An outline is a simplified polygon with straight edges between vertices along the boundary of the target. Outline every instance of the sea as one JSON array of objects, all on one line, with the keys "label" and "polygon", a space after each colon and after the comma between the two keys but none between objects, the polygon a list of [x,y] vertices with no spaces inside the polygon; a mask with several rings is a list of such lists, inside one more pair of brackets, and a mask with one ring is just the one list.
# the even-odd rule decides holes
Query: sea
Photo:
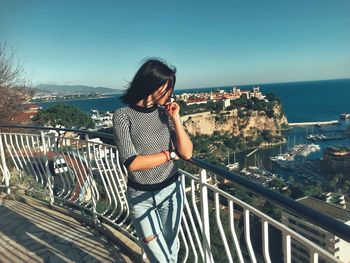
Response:
[{"label": "sea", "polygon": [[[204,92],[213,91],[219,89],[228,91],[234,87],[238,87],[242,90],[249,90],[253,87],[259,86],[263,94],[272,92],[280,98],[285,112],[289,122],[298,122],[319,121],[338,120],[340,113],[350,113],[350,79],[342,79],[338,80],[309,81],[301,82],[280,83],[264,84],[238,85],[188,89],[175,89],[175,94]],[[113,111],[123,106],[123,104],[119,99],[120,94],[107,98],[83,100],[76,100],[64,101],[64,103],[76,106],[86,113],[90,113],[91,109],[97,109],[100,111]],[[61,102],[47,102],[43,103],[37,103],[45,109],[53,105]]]},{"label": "sea", "polygon": [[[242,85],[222,86],[201,88],[189,89],[175,89],[175,94],[208,92],[218,90],[224,90],[228,91],[235,87],[245,90],[249,90],[253,87],[260,87],[261,92],[264,94],[272,92],[280,98],[289,123],[328,121],[339,119],[340,114],[345,113],[350,113],[350,79],[340,79],[336,80],[308,81],[299,82],[260,84]],[[311,133],[326,134],[335,134],[344,130],[350,123],[346,122],[339,126],[305,127],[296,127],[286,132],[287,144],[269,149],[260,150],[260,155],[266,162],[269,156],[278,154],[279,152],[284,151],[296,144],[305,144],[310,142],[306,140],[306,135]],[[76,106],[86,113],[90,113],[91,109],[96,109],[100,111],[113,111],[125,105],[119,99],[120,94],[110,97],[97,99],[64,101],[64,103]],[[329,146],[344,145],[350,145],[350,138],[341,140],[321,141],[314,142],[321,146],[321,151],[311,154],[308,158],[313,159],[321,158],[323,149]],[[61,102],[51,102],[47,103],[37,103],[45,109],[53,105]],[[244,156],[248,153],[242,152],[237,155],[241,162],[248,162]],[[256,156],[249,161],[251,165],[256,160]]]}]

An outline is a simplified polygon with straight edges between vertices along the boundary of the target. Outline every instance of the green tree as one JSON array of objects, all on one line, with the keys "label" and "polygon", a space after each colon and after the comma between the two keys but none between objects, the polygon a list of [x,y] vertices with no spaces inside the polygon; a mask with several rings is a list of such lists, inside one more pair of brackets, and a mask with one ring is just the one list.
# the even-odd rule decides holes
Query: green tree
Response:
[{"label": "green tree", "polygon": [[303,197],[304,195],[303,189],[301,185],[299,184],[292,184],[291,186],[290,184],[291,198],[296,199]]},{"label": "green tree", "polygon": [[271,131],[272,130],[263,130],[261,133],[262,138],[267,142],[270,143],[272,143],[274,139],[274,137]]},{"label": "green tree", "polygon": [[40,110],[33,118],[33,122],[34,121],[40,124],[49,125],[49,126],[63,128],[61,127],[70,128],[94,128],[94,123],[90,116],[83,112],[77,107],[65,104],[58,104],[54,106],[47,109]]},{"label": "green tree", "polygon": [[[42,125],[48,125],[53,127],[66,128],[94,128],[95,125],[93,121],[90,116],[83,112],[77,107],[65,104],[58,104],[54,106],[44,110],[39,110],[39,112],[34,116],[32,120]],[[59,132],[59,137],[56,142],[56,146],[57,148],[60,142],[60,137],[66,132]]]},{"label": "green tree", "polygon": [[271,102],[275,101],[280,102],[280,98],[278,97],[273,93],[267,93],[266,95],[266,99],[267,99]]},{"label": "green tree", "polygon": [[303,188],[303,192],[305,196],[317,196],[321,194],[322,192],[322,190],[320,186],[316,185],[309,185]]}]

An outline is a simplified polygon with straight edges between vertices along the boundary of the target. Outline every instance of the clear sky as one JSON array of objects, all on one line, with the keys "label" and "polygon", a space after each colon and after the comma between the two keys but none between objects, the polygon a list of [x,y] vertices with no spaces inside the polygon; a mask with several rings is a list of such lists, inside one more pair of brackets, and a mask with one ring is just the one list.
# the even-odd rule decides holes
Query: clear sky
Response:
[{"label": "clear sky", "polygon": [[0,41],[15,49],[17,58],[21,60],[26,71],[33,75],[32,83],[77,84],[122,88],[129,82],[145,57],[161,57],[177,68],[178,74],[177,88],[188,88],[245,84],[345,78],[350,78],[350,0],[258,0],[254,1],[246,0],[217,1],[201,0],[170,1],[134,0],[0,0]]}]

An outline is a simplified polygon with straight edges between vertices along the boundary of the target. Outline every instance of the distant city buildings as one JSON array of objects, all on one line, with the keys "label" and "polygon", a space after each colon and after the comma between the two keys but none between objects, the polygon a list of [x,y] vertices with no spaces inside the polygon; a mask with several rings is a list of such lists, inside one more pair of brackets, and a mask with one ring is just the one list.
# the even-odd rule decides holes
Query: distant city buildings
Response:
[{"label": "distant city buildings", "polygon": [[47,102],[56,101],[75,100],[93,99],[104,98],[109,97],[109,95],[103,94],[94,93],[88,94],[74,94],[68,93],[70,94],[54,93],[48,93],[50,94],[44,93],[37,93],[36,95],[32,97],[31,102]]},{"label": "distant city buildings", "polygon": [[[311,241],[318,245],[343,262],[350,262],[350,243],[347,242],[319,227],[312,223],[308,222],[303,219],[282,210],[282,223]],[[308,196],[298,199],[297,201],[312,208],[317,211],[328,215],[350,226],[350,210],[347,210],[335,205]],[[310,252],[306,248],[296,241],[292,239],[292,245],[291,250],[293,262],[298,263],[310,262]],[[325,262],[324,260],[320,259],[319,262]]]},{"label": "distant city buildings", "polygon": [[91,117],[95,124],[95,130],[109,128],[113,126],[112,117],[113,119],[113,113],[112,113],[108,111],[104,113],[100,113],[98,110],[94,109],[92,109],[91,112]]},{"label": "distant city buildings", "polygon": [[230,101],[242,98],[245,99],[249,99],[254,98],[267,101],[265,96],[260,92],[260,87],[253,87],[251,91],[243,91],[236,87],[233,87],[231,91],[227,92],[223,90],[218,90],[211,92],[195,93],[197,94],[189,93],[184,93],[176,96],[176,100],[180,100],[184,101],[187,105],[200,104],[204,104],[210,101],[222,103],[223,108],[226,108],[230,106]]},{"label": "distant city buildings", "polygon": [[339,172],[339,173],[350,174],[350,146],[337,146],[339,147],[331,146],[333,147],[328,147],[324,150],[323,155],[323,162],[326,168],[336,173]]},{"label": "distant city buildings", "polygon": [[347,208],[347,204],[345,200],[345,195],[340,193],[326,192],[325,194],[324,192],[321,198],[324,202],[333,204],[345,209]]}]

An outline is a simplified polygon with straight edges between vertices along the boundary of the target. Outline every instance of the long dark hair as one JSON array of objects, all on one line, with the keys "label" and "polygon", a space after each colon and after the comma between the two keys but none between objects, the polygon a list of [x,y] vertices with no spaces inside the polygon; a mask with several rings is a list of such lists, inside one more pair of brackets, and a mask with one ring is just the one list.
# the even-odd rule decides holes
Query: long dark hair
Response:
[{"label": "long dark hair", "polygon": [[136,73],[128,88],[124,94],[119,98],[126,104],[132,105],[135,104],[141,100],[146,98],[161,86],[168,82],[168,84],[165,92],[170,89],[174,89],[175,84],[176,80],[176,68],[172,66],[168,66],[165,62],[157,58],[152,58],[146,60]]}]

